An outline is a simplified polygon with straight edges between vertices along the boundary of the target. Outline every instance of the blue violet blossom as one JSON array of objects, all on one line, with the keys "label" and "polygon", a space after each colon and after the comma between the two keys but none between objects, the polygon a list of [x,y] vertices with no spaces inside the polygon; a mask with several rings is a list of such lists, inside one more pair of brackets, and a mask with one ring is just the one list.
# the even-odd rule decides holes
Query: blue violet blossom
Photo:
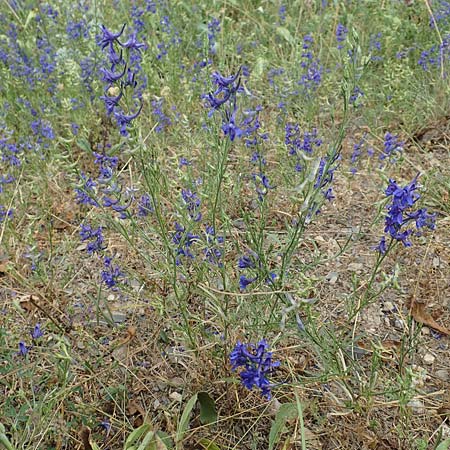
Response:
[{"label": "blue violet blossom", "polygon": [[272,356],[272,352],[268,352],[269,346],[265,340],[261,340],[256,345],[251,343],[247,344],[238,341],[235,347],[229,357],[232,370],[237,372],[237,369],[242,368],[239,374],[243,386],[250,390],[254,387],[260,389],[262,394],[267,400],[271,400],[271,385],[268,377],[272,375],[275,368],[279,367],[280,361],[273,361]]},{"label": "blue violet blossom", "polygon": [[[390,200],[387,206],[387,214],[385,218],[385,227],[384,232],[391,237],[392,240],[402,242],[405,247],[409,247],[412,245],[410,238],[413,234],[420,235],[420,229],[425,227],[431,230],[435,229],[435,222],[436,214],[429,213],[426,208],[421,208],[414,211],[413,207],[420,198],[417,185],[417,175],[409,184],[403,187],[399,186],[394,180],[390,179],[385,194]],[[387,252],[386,242],[386,238],[384,235],[376,249],[383,254]]]}]

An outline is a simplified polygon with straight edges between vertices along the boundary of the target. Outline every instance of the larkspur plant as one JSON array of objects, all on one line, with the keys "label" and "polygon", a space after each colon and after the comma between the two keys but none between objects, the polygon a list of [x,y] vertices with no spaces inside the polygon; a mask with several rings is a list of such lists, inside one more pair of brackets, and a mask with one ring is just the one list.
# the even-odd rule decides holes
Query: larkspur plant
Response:
[{"label": "larkspur plant", "polygon": [[[86,440],[84,424],[91,427],[87,446],[149,448],[283,448],[295,444],[307,449],[308,429],[316,436],[311,446],[355,449],[381,442],[394,448],[400,440],[406,449],[439,448],[440,423],[424,404],[416,369],[427,363],[427,393],[440,392],[439,363],[421,361],[423,347],[446,358],[446,342],[406,299],[412,290],[414,300],[426,292],[436,306],[447,297],[446,277],[432,276],[430,283],[422,283],[424,276],[447,269],[446,229],[435,223],[449,212],[448,156],[445,128],[448,122],[449,2],[445,0],[373,2],[303,2],[228,2],[147,0],[52,2],[8,0],[0,10],[0,354],[2,365],[0,395],[0,442],[10,448],[74,448]],[[157,414],[137,429],[122,417],[139,399],[139,379],[164,385],[182,377],[183,398]],[[388,365],[378,335],[390,336],[396,344]],[[357,441],[349,436],[344,417],[361,428]],[[428,189],[422,191],[417,177],[407,184],[419,166]],[[153,407],[166,402],[164,391],[154,391]],[[366,243],[375,232],[380,238],[368,255]],[[430,333],[419,333],[414,321],[428,326]],[[197,404],[201,414],[193,421],[188,418]],[[236,422],[244,420],[245,433],[236,433]],[[384,318],[371,327],[373,313]],[[277,348],[276,360],[268,344]],[[345,416],[335,414],[336,403]],[[381,217],[383,234],[376,228]]]}]

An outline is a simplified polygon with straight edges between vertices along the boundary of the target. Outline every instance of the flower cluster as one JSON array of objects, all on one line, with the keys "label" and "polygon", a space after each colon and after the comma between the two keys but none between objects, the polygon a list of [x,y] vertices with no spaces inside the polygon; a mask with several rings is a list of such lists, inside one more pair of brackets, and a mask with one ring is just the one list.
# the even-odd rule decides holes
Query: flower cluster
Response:
[{"label": "flower cluster", "polygon": [[125,274],[120,270],[119,266],[113,264],[113,257],[106,256],[103,258],[104,268],[101,273],[101,277],[103,282],[105,283],[108,288],[113,290],[117,290],[116,285],[121,281],[122,281],[125,276]]},{"label": "flower cluster", "polygon": [[273,374],[274,369],[280,365],[280,361],[272,361],[272,352],[268,351],[269,347],[265,340],[261,340],[258,344],[245,344],[238,341],[235,347],[229,356],[232,370],[235,371],[239,368],[243,368],[239,374],[243,386],[250,390],[254,387],[259,388],[263,396],[270,401],[271,395],[271,385],[268,377]]},{"label": "flower cluster", "polygon": [[350,171],[353,175],[354,174],[358,171],[357,166],[360,159],[365,142],[365,135],[360,141],[355,143],[353,146],[353,151],[351,155],[351,166]]},{"label": "flower cluster", "polygon": [[[421,208],[414,211],[413,208],[414,204],[420,199],[420,195],[417,191],[417,176],[413,181],[404,187],[400,187],[394,180],[390,179],[389,184],[385,192],[386,196],[390,198],[390,202],[387,206],[387,214],[385,220],[385,227],[384,231],[390,236],[392,240],[402,242],[405,247],[411,246],[410,236],[414,233],[414,224],[417,231],[425,227],[433,230],[435,227],[435,219],[436,215],[428,213],[427,208]],[[386,238],[383,236],[377,248],[381,254],[386,253]]]},{"label": "flower cluster", "polygon": [[[244,291],[248,286],[256,281],[260,278],[260,275],[263,271],[263,266],[261,261],[257,254],[252,252],[252,253],[247,255],[241,256],[238,260],[238,268],[242,270],[246,269],[250,269],[251,273],[252,272],[256,274],[252,277],[248,277],[245,275],[240,275],[239,284],[240,290]],[[277,276],[274,272],[270,272],[266,280],[266,284],[270,284],[273,283]]]},{"label": "flower cluster", "polygon": [[202,217],[201,211],[200,213],[201,202],[197,194],[188,189],[183,189],[181,193],[183,201],[186,207],[189,217],[195,222],[199,222]]},{"label": "flower cluster", "polygon": [[304,156],[313,154],[314,150],[322,145],[322,140],[318,136],[317,129],[314,128],[311,132],[306,131],[302,134],[298,124],[287,123],[285,127],[285,143],[288,149],[289,155],[295,159],[295,170],[300,173],[303,169]]},{"label": "flower cluster", "polygon": [[166,56],[167,56],[170,48],[178,46],[181,42],[180,32],[174,27],[170,20],[169,16],[163,16],[160,21],[161,32],[167,35],[167,39],[161,40],[157,45],[158,52],[157,59],[162,60]]},{"label": "flower cluster", "polygon": [[[44,334],[39,323],[37,323],[34,328],[30,333],[33,342],[37,342]],[[33,347],[33,345],[29,346],[28,347],[24,341],[20,341],[19,344],[19,350],[18,355],[22,356],[26,356],[31,348]]]},{"label": "flower cluster", "polygon": [[222,260],[223,252],[221,248],[224,242],[224,236],[217,236],[213,227],[211,226],[206,226],[205,233],[205,246],[203,250],[205,260],[214,265],[221,267],[223,266]]},{"label": "flower cluster", "polygon": [[383,151],[379,157],[381,161],[388,159],[390,162],[395,162],[398,156],[402,153],[403,149],[404,142],[399,141],[399,136],[395,136],[388,132],[384,136],[384,144]]},{"label": "flower cluster", "polygon": [[328,156],[321,158],[314,186],[315,189],[321,189],[324,198],[330,201],[334,198],[331,184],[333,180],[338,161],[340,157],[339,153],[337,153],[329,160]]},{"label": "flower cluster", "polygon": [[381,53],[382,47],[381,42],[382,34],[380,31],[379,33],[371,35],[369,41],[369,49],[370,57],[371,61],[380,61],[384,58],[378,54]]},{"label": "flower cluster", "polygon": [[439,24],[440,27],[450,24],[450,2],[443,0],[438,0],[433,2],[434,6],[433,11],[433,15],[431,15],[429,23],[431,28],[435,28]]},{"label": "flower cluster", "polygon": [[164,99],[160,98],[152,101],[152,113],[157,123],[155,130],[158,134],[162,132],[172,124],[170,117],[164,112],[163,107],[164,103]]},{"label": "flower cluster", "polygon": [[[110,68],[101,67],[100,71],[103,76],[103,80],[106,85],[104,95],[100,98],[104,101],[106,109],[108,115],[114,114],[114,116],[120,129],[121,135],[128,136],[127,128],[131,123],[141,112],[143,104],[140,98],[140,90],[137,89],[137,70],[141,67],[137,64],[133,65],[134,60],[140,58],[139,53],[146,45],[137,41],[137,33],[133,32],[129,37],[127,41],[122,43],[119,39],[122,35],[125,28],[125,23],[119,32],[115,33],[111,32],[103,25],[101,26],[102,34],[99,40],[99,46],[106,52],[109,59]],[[131,90],[135,110],[127,115],[120,105],[121,99],[125,96],[128,89]],[[127,59],[124,59],[123,54],[125,50]]]},{"label": "flower cluster", "polygon": [[349,98],[349,103],[352,105],[357,108],[363,105],[361,103],[359,100],[364,96],[364,93],[359,86],[355,86]]},{"label": "flower cluster", "polygon": [[217,36],[220,32],[221,29],[220,24],[220,20],[216,19],[217,18],[212,18],[210,22],[207,24],[208,32],[208,41],[209,53],[213,55],[216,54],[216,42]]},{"label": "flower cluster", "polygon": [[186,257],[194,260],[194,255],[191,250],[193,243],[200,240],[200,236],[187,231],[185,227],[176,222],[175,223],[175,232],[173,233],[172,240],[176,247],[176,264],[179,265],[182,263],[181,257]]},{"label": "flower cluster", "polygon": [[[94,180],[81,172],[80,181],[80,186],[75,189],[77,203],[97,207],[111,208],[117,214],[120,219],[127,219],[130,215],[129,208],[134,199],[134,189],[130,188],[125,188],[122,193],[122,188],[118,182],[115,170],[118,166],[119,160],[117,156],[108,156],[105,152],[105,148],[103,153],[93,152],[95,158],[94,162],[98,167],[99,172],[98,177]],[[138,215],[141,210],[138,204]],[[108,143],[105,147],[111,147]]]},{"label": "flower cluster", "polygon": [[228,102],[235,103],[236,101],[236,92],[242,92],[242,89],[240,85],[241,80],[240,78],[241,70],[240,68],[236,74],[226,77],[217,72],[213,72],[211,77],[214,84],[218,87],[214,93],[210,93],[205,97],[209,102],[212,109],[209,113],[210,115],[221,106]]},{"label": "flower cluster", "polygon": [[105,249],[104,244],[104,238],[102,232],[102,227],[98,227],[97,229],[93,229],[89,224],[81,224],[80,237],[82,242],[89,241],[86,247],[87,253],[92,254],[98,252],[100,252]]},{"label": "flower cluster", "polygon": [[138,203],[138,208],[137,215],[140,217],[145,217],[147,216],[155,211],[152,200],[149,194],[145,193],[147,194],[142,195]]},{"label": "flower cluster", "polygon": [[313,37],[309,34],[303,37],[303,52],[301,56],[302,59],[300,65],[303,70],[303,74],[297,82],[298,85],[303,87],[303,93],[306,97],[310,97],[312,93],[314,93],[320,85],[322,80],[323,70],[324,70],[319,59],[314,56],[312,48],[314,41]]},{"label": "flower cluster", "polygon": [[337,26],[336,31],[336,41],[338,42],[337,49],[340,50],[344,48],[344,44],[343,44],[346,40],[347,38],[348,30],[343,24],[339,23]]},{"label": "flower cluster", "polygon": [[13,215],[13,211],[15,211],[11,208],[8,208],[2,205],[0,205],[0,224],[2,223],[9,218],[11,218]]},{"label": "flower cluster", "polygon": [[424,71],[429,71],[432,67],[440,69],[444,64],[450,62],[450,34],[447,34],[442,37],[442,42],[438,45],[434,45],[427,50],[422,51],[421,55],[418,61],[418,63]]},{"label": "flower cluster", "polygon": [[286,17],[287,10],[285,5],[280,5],[278,12],[279,23],[280,25],[284,25],[286,21],[287,15]]}]

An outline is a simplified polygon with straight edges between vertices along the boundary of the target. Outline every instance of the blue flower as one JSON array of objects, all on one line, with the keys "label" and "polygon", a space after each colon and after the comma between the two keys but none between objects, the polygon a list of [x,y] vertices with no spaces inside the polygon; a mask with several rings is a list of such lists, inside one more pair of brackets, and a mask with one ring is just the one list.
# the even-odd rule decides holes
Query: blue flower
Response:
[{"label": "blue flower", "polygon": [[261,173],[259,174],[253,174],[252,176],[256,186],[256,190],[258,195],[259,200],[262,201],[267,194],[269,190],[275,188],[270,183],[268,178],[265,174]]},{"label": "blue flower", "polygon": [[21,356],[25,356],[29,351],[30,347],[26,346],[26,344],[22,341],[20,341],[19,344],[19,353]]},{"label": "blue flower", "polygon": [[141,198],[138,204],[138,213],[137,213],[139,217],[145,217],[154,212],[154,209],[150,195],[146,194],[144,194]]},{"label": "blue flower", "polygon": [[256,268],[256,265],[252,258],[248,256],[243,256],[239,258],[238,263],[238,268],[242,269],[249,268]]},{"label": "blue flower", "polygon": [[100,68],[100,71],[103,75],[103,81],[112,84],[116,82],[124,76],[126,72],[126,67],[125,65],[122,72],[114,72],[111,70],[104,68]]},{"label": "blue flower", "polygon": [[42,331],[39,323],[37,323],[34,328],[32,332],[31,331],[31,336],[33,340],[35,340],[43,336],[43,332]]},{"label": "blue flower", "polygon": [[114,111],[114,114],[116,118],[118,124],[120,128],[120,133],[123,137],[128,135],[127,127],[134,119],[138,117],[142,109],[143,105],[141,102],[139,109],[133,114],[127,115],[125,114],[121,111]]},{"label": "blue flower", "polygon": [[137,33],[133,32],[129,38],[125,43],[120,43],[120,45],[124,48],[132,49],[140,51],[141,48],[145,48],[146,44],[137,42]]},{"label": "blue flower", "polygon": [[96,193],[95,192],[96,182],[89,178],[82,172],[80,178],[83,183],[82,187],[75,189],[76,197],[76,202],[79,204],[90,205],[98,207],[99,206],[98,202],[94,198]]},{"label": "blue flower", "polygon": [[389,132],[386,132],[384,139],[384,146],[383,151],[379,158],[381,160],[389,159],[391,162],[395,162],[397,155],[401,153],[403,149],[404,142],[399,141],[399,137],[393,135]]},{"label": "blue flower", "polygon": [[239,340],[229,357],[232,370],[235,371],[239,368],[243,368],[239,374],[243,386],[250,390],[254,387],[259,388],[263,396],[269,400],[271,397],[271,385],[268,377],[273,373],[273,369],[280,366],[280,361],[272,361],[272,352],[268,352],[268,345],[265,340],[261,340],[257,345],[253,344],[243,344]]},{"label": "blue flower", "polygon": [[104,269],[101,273],[101,277],[103,282],[105,283],[107,287],[111,289],[116,290],[116,285],[122,280],[125,275],[120,269],[117,265],[112,265],[113,257],[106,257],[105,255],[104,260]]},{"label": "blue flower", "polygon": [[257,280],[257,277],[251,278],[247,278],[243,275],[241,275],[239,280],[239,284],[240,288],[242,291],[246,289],[248,285],[249,285]]},{"label": "blue flower", "polygon": [[8,218],[12,218],[13,214],[13,209],[11,208],[6,208],[2,205],[0,205],[0,223],[1,223],[5,222]]},{"label": "blue flower", "polygon": [[[123,93],[121,90],[117,96],[104,95],[99,98],[104,101],[108,115],[111,115],[114,111],[114,107],[118,106],[119,102],[123,95]],[[107,94],[108,90],[106,93]]]},{"label": "blue flower", "polygon": [[93,229],[89,224],[81,224],[80,237],[82,241],[91,240],[91,242],[88,242],[86,249],[89,254],[93,254],[93,253],[102,251],[106,248],[103,244],[104,240],[102,233],[102,227],[98,227],[97,229]]},{"label": "blue flower", "polygon": [[197,222],[201,220],[202,216],[201,212],[199,211],[201,204],[201,202],[196,193],[191,191],[188,189],[183,189],[181,193],[182,197],[187,209],[189,216],[193,221]]},{"label": "blue flower", "polygon": [[177,246],[176,251],[176,264],[179,265],[181,264],[180,256],[189,257],[187,258],[193,259],[195,255],[191,252],[191,248],[194,243],[200,240],[200,236],[194,234],[186,231],[185,227],[176,222],[175,223],[175,231],[172,237],[172,242]]},{"label": "blue flower", "polygon": [[[420,199],[420,195],[417,191],[417,176],[412,181],[412,182],[402,188],[391,178],[384,194],[391,199],[387,206],[387,214],[385,218],[385,226],[384,231],[390,235],[392,239],[403,243],[406,248],[412,245],[410,239],[414,231],[410,226],[414,224],[417,230],[425,227],[431,229],[435,229],[435,219],[436,215],[428,213],[427,208],[422,208],[412,212],[411,210],[415,203]],[[385,237],[383,236],[377,248],[379,252],[384,254],[386,251],[386,246]]]},{"label": "blue flower", "polygon": [[126,24],[124,24],[121,29],[118,33],[114,33],[110,31],[103,25],[101,25],[102,35],[99,44],[103,50],[107,45],[112,46],[118,39],[122,34],[125,28]]},{"label": "blue flower", "polygon": [[340,50],[344,47],[342,44],[346,39],[347,38],[348,30],[343,24],[339,23],[337,26],[336,33],[336,39],[338,43],[338,44],[337,48]]},{"label": "blue flower", "polygon": [[[213,82],[223,89],[224,88],[236,92],[238,86],[234,85],[234,84],[239,77],[241,71],[241,67],[236,74],[226,77],[220,74],[220,72],[213,72],[212,76]],[[239,81],[238,84],[239,86]]]}]

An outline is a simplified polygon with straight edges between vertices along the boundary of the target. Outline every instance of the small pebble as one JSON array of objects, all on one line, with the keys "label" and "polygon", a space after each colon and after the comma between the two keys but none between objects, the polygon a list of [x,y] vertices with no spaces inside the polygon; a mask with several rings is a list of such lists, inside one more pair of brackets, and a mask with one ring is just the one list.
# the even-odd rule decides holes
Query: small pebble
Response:
[{"label": "small pebble", "polygon": [[423,360],[425,364],[431,365],[433,364],[435,360],[435,356],[434,356],[430,353],[428,353],[424,355]]},{"label": "small pebble", "polygon": [[180,393],[176,392],[172,392],[169,394],[169,398],[177,402],[181,403],[183,397]]},{"label": "small pebble", "polygon": [[448,382],[450,379],[450,371],[446,369],[440,369],[435,372],[436,377],[441,380],[444,381]]},{"label": "small pebble", "polygon": [[127,315],[123,313],[119,312],[112,312],[112,318],[115,323],[122,323],[126,321]]},{"label": "small pebble", "polygon": [[424,404],[421,400],[415,399],[411,400],[410,400],[407,405],[408,406],[411,408],[414,413],[420,414],[424,414],[426,411],[425,405]]},{"label": "small pebble", "polygon": [[404,328],[404,322],[400,319],[395,319],[394,324],[394,328],[395,328],[399,330],[403,330]]},{"label": "small pebble", "polygon": [[330,284],[335,284],[337,281],[339,276],[337,272],[329,272],[326,277]]},{"label": "small pebble", "polygon": [[423,328],[422,326],[421,333],[422,335],[426,336],[430,335],[430,330],[429,328],[424,326]]},{"label": "small pebble", "polygon": [[442,439],[446,439],[450,438],[450,426],[449,426],[444,423],[443,423],[441,427],[442,435]]},{"label": "small pebble", "polygon": [[356,272],[360,272],[362,270],[363,266],[363,264],[359,263],[351,263],[348,265],[348,269],[351,271]]},{"label": "small pebble", "polygon": [[384,312],[389,312],[393,311],[395,307],[394,306],[392,302],[386,301],[388,302],[384,302],[382,310]]}]

